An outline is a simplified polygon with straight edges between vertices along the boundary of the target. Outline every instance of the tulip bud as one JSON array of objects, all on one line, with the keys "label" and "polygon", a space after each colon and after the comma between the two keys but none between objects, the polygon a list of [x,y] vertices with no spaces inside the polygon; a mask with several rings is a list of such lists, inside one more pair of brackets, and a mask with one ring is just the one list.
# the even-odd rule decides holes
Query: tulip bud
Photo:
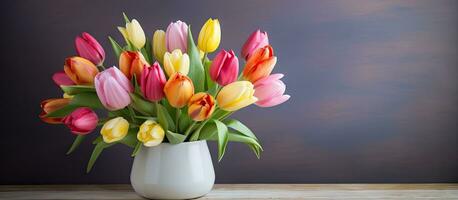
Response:
[{"label": "tulip bud", "polygon": [[166,44],[168,52],[171,52],[176,49],[180,49],[183,52],[187,52],[187,47],[188,31],[188,27],[186,23],[179,20],[177,21],[169,24],[167,28],[166,35]]},{"label": "tulip bud", "polygon": [[133,19],[130,23],[126,23],[125,29],[124,27],[118,27],[119,30],[125,39],[129,41],[135,48],[140,49],[145,45],[146,39],[144,32],[142,28],[136,19]]},{"label": "tulip bud", "polygon": [[158,62],[156,62],[150,67],[146,67],[144,68],[140,78],[140,84],[141,90],[145,98],[149,99],[148,100],[156,102],[160,100],[164,97],[164,91],[163,91],[166,81],[167,81],[165,76]]},{"label": "tulip bud", "polygon": [[99,71],[95,65],[90,61],[84,58],[75,56],[66,59],[65,62],[64,66],[64,70],[67,76],[75,83],[79,85],[92,85],[94,80],[94,78],[99,72]]},{"label": "tulip bud", "polygon": [[121,109],[125,107],[130,104],[131,100],[129,93],[133,93],[133,87],[131,83],[124,74],[115,67],[112,67],[102,72],[95,77],[95,88],[98,96],[101,102],[108,110],[112,111]]},{"label": "tulip bud", "polygon": [[210,67],[210,76],[212,80],[223,86],[233,82],[237,79],[239,66],[238,59],[232,50],[229,52],[222,50],[216,56],[213,60],[213,61]]},{"label": "tulip bud", "polygon": [[221,32],[220,25],[218,19],[214,20],[210,18],[206,22],[201,29],[201,30],[198,37],[198,45],[199,49],[207,53],[215,51],[218,47],[220,43],[221,37]]},{"label": "tulip bud", "polygon": [[188,77],[179,73],[174,73],[169,79],[166,83],[164,87],[164,91],[165,95],[171,106],[177,108],[181,108],[185,106],[194,93],[194,88],[192,80]]},{"label": "tulip bud", "polygon": [[218,94],[217,99],[218,105],[222,110],[229,111],[235,111],[242,108],[247,106],[257,101],[257,98],[253,96],[254,92],[253,85],[250,81],[237,81],[224,86]]},{"label": "tulip bud", "polygon": [[165,134],[165,132],[161,126],[156,122],[152,120],[146,120],[140,127],[137,135],[137,139],[141,142],[142,142],[144,146],[149,147],[155,146],[159,145],[163,141]]},{"label": "tulip bud", "polygon": [[42,101],[40,105],[42,109],[42,111],[39,116],[40,119],[44,122],[51,124],[58,124],[62,123],[62,118],[56,118],[46,117],[46,115],[55,111],[61,109],[66,106],[71,102],[71,99],[61,98],[59,99],[49,99]]},{"label": "tulip bud", "polygon": [[75,83],[66,75],[65,71],[60,71],[53,74],[52,78],[56,85],[60,86],[63,85],[75,85]]},{"label": "tulip bud", "polygon": [[258,29],[250,35],[246,42],[244,44],[242,48],[241,54],[244,59],[246,60],[250,57],[252,53],[258,49],[267,46],[265,45],[269,45],[269,42],[267,32],[262,32]]},{"label": "tulip bud", "polygon": [[63,122],[69,129],[70,127],[71,132],[78,135],[85,135],[93,131],[97,126],[98,121],[98,117],[94,111],[89,108],[83,107],[82,107],[73,111],[70,115],[66,116],[63,120]]},{"label": "tulip bud", "polygon": [[112,143],[121,140],[127,135],[129,128],[129,122],[122,117],[118,117],[110,120],[105,123],[101,129],[101,134],[104,142],[107,143]]},{"label": "tulip bud", "polygon": [[153,45],[152,43],[153,49],[153,53],[155,58],[161,63],[163,63],[164,53],[167,52],[165,36],[165,32],[162,30],[158,30],[154,32],[153,39]]},{"label": "tulip bud", "polygon": [[244,69],[243,73],[243,77],[253,83],[260,79],[268,76],[272,71],[276,63],[277,59],[277,58],[274,54],[272,47],[268,45],[255,51],[250,57],[247,62]]},{"label": "tulip bud", "polygon": [[89,60],[93,63],[97,65],[102,65],[104,61],[105,57],[105,51],[95,38],[90,35],[89,33],[84,32],[83,31],[82,36],[77,36],[75,40],[75,45],[78,55]]},{"label": "tulip bud", "polygon": [[136,51],[123,51],[120,55],[119,59],[119,63],[120,69],[129,80],[135,75],[137,79],[140,77],[144,67],[146,64],[148,67],[148,64],[144,57],[140,52]]},{"label": "tulip bud", "polygon": [[285,75],[281,74],[273,74],[269,76],[261,79],[260,79],[254,83],[255,92],[254,95],[259,100],[255,103],[260,107],[270,107],[278,105],[288,100],[291,97],[288,95],[284,95],[286,87],[284,83],[280,79]]},{"label": "tulip bud", "polygon": [[189,56],[185,53],[183,54],[179,49],[175,49],[172,53],[166,52],[164,55],[164,67],[166,72],[169,77],[173,75],[175,72],[179,72],[184,75],[187,75],[189,71],[189,67],[190,63]]},{"label": "tulip bud", "polygon": [[215,109],[215,102],[214,98],[210,94],[202,92],[201,92],[194,94],[191,98],[188,103],[188,115],[195,121],[202,121],[209,118],[211,116]]}]

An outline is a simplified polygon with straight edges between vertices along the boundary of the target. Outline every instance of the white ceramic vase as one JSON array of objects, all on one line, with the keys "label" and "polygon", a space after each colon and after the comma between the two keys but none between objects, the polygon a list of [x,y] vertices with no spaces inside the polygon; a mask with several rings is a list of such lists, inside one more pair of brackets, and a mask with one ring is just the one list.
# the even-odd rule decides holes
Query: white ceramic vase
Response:
[{"label": "white ceramic vase", "polygon": [[210,192],[214,184],[215,176],[213,165],[207,144],[205,140],[202,141],[188,142],[176,144],[163,143],[157,146],[148,148],[143,146],[135,157],[131,173],[131,183],[135,191],[140,195],[146,198],[155,199],[188,199],[200,197]]}]

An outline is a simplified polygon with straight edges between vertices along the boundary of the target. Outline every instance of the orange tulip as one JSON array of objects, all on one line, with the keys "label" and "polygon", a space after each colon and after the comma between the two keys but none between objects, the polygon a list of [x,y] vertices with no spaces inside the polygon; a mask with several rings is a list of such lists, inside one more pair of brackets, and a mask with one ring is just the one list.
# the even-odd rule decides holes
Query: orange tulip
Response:
[{"label": "orange tulip", "polygon": [[214,97],[207,93],[201,92],[194,94],[191,98],[188,103],[188,115],[195,121],[202,121],[209,118],[211,116],[215,109],[215,102]]},{"label": "orange tulip", "polygon": [[132,79],[133,75],[135,74],[137,79],[139,79],[143,70],[144,66],[149,66],[149,65],[142,54],[140,52],[136,51],[124,51],[120,54],[119,61],[119,66],[121,71],[125,74],[127,78]]},{"label": "orange tulip", "polygon": [[66,74],[72,81],[78,85],[93,85],[94,79],[94,77],[100,72],[97,68],[93,63],[86,59],[81,57],[76,56],[65,59],[65,63],[64,66],[64,70]]},{"label": "orange tulip", "polygon": [[191,79],[188,77],[178,72],[174,74],[173,74],[166,83],[164,87],[164,92],[168,101],[169,101],[170,105],[176,108],[181,108],[185,106],[194,93],[194,87]]},{"label": "orange tulip", "polygon": [[71,99],[67,98],[58,98],[54,99],[48,99],[41,102],[41,105],[42,111],[39,116],[39,118],[43,121],[47,123],[54,124],[58,124],[62,123],[62,118],[56,118],[46,117],[46,115],[62,108],[70,103]]},{"label": "orange tulip", "polygon": [[248,59],[243,72],[243,77],[253,83],[258,80],[262,78],[267,77],[272,71],[276,63],[277,59],[274,55],[273,49],[271,45],[266,45],[266,46],[255,51]]}]

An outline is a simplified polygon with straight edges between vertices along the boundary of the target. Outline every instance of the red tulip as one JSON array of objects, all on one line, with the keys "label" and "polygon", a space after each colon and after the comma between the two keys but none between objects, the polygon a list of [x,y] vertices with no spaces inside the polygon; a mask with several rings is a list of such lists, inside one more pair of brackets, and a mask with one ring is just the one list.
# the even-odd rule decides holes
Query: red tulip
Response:
[{"label": "red tulip", "polygon": [[93,63],[97,65],[102,65],[104,61],[105,57],[105,53],[104,50],[94,37],[92,37],[89,33],[83,32],[81,36],[77,36],[75,39],[75,44],[76,50],[79,56],[85,58],[89,60]]},{"label": "red tulip", "polygon": [[238,59],[232,50],[229,52],[222,50],[217,54],[212,63],[210,69],[210,76],[212,80],[216,82],[220,85],[224,86],[235,81],[237,79],[239,66]]},{"label": "red tulip", "polygon": [[244,59],[247,60],[252,54],[252,53],[258,49],[263,47],[269,44],[268,36],[266,32],[262,32],[258,29],[252,33],[244,44],[242,48],[241,54]]},{"label": "red tulip", "polygon": [[144,67],[139,81],[140,81],[141,90],[143,94],[148,100],[153,101],[155,102],[160,100],[164,97],[164,93],[163,89],[167,80],[158,62],[156,62],[150,67]]},{"label": "red tulip", "polygon": [[69,78],[65,72],[66,71],[60,71],[55,73],[54,73],[52,77],[53,81],[59,86],[64,85],[75,85],[75,83]]},{"label": "red tulip", "polygon": [[70,115],[66,116],[63,120],[63,122],[69,129],[70,127],[71,132],[78,135],[85,135],[93,131],[97,126],[98,121],[98,117],[94,111],[90,109],[85,107],[81,107],[73,111]]}]

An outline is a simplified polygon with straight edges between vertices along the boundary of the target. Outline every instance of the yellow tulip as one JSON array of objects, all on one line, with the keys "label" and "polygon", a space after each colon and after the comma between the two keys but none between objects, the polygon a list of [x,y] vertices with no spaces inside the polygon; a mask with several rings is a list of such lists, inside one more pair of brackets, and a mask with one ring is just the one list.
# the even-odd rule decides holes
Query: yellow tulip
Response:
[{"label": "yellow tulip", "polygon": [[127,134],[128,133],[129,125],[128,121],[126,120],[122,117],[118,117],[110,120],[105,123],[101,129],[101,133],[104,142],[109,143],[115,142],[120,140],[124,138]]},{"label": "yellow tulip", "polygon": [[183,54],[180,49],[176,49],[171,52],[173,53],[166,52],[164,55],[164,67],[166,72],[169,77],[173,75],[175,72],[179,72],[183,75],[187,75],[189,71],[189,67],[190,63],[189,56],[185,53]]},{"label": "yellow tulip", "polygon": [[188,103],[188,115],[195,121],[202,121],[209,118],[211,116],[215,109],[215,102],[214,98],[210,94],[202,92],[201,92],[194,94],[191,98]]},{"label": "yellow tulip", "polygon": [[161,63],[163,63],[164,54],[167,50],[166,47],[165,32],[162,30],[157,30],[154,32],[153,39],[153,45],[152,43],[153,49],[153,53],[155,58]]},{"label": "yellow tulip", "polygon": [[130,41],[137,49],[140,49],[145,45],[146,39],[144,32],[141,26],[137,20],[135,19],[133,19],[130,23],[126,23],[126,27],[118,27],[118,29],[126,40]]},{"label": "yellow tulip", "polygon": [[198,45],[199,49],[207,53],[215,51],[218,47],[220,43],[221,37],[221,32],[220,25],[218,19],[214,19],[214,20],[210,18],[206,22],[201,29],[198,39]]},{"label": "yellow tulip", "polygon": [[229,111],[235,111],[256,102],[257,98],[254,96],[254,87],[252,83],[248,81],[237,81],[224,86],[218,94],[217,99],[218,105],[222,110]]},{"label": "yellow tulip", "polygon": [[194,88],[192,80],[188,77],[184,75],[179,73],[174,73],[169,79],[166,83],[164,87],[164,91],[165,95],[171,106],[177,108],[181,108],[185,106],[193,95],[194,93]]},{"label": "yellow tulip", "polygon": [[137,135],[137,139],[141,142],[142,142],[144,146],[150,147],[159,145],[163,141],[165,134],[165,133],[162,127],[156,122],[152,120],[146,120],[140,127]]}]

